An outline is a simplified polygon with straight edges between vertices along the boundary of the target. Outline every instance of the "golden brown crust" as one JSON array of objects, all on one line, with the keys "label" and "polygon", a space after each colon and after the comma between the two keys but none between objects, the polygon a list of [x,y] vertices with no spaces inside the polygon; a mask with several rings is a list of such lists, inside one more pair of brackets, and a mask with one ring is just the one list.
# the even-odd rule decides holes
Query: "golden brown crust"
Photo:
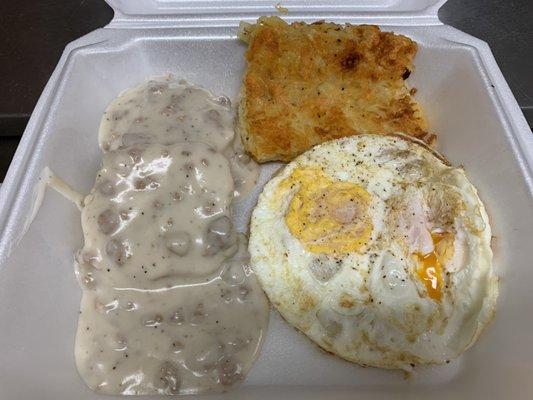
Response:
[{"label": "golden brown crust", "polygon": [[344,26],[321,22],[313,24],[295,23],[289,25],[277,17],[264,17],[259,19],[257,24],[244,26],[240,37],[250,45],[246,55],[248,65],[244,78],[239,109],[238,127],[246,149],[259,162],[277,160],[288,161],[317,144],[335,138],[363,133],[387,134],[400,131],[421,139],[428,137],[426,122],[419,106],[412,97],[404,81],[413,68],[412,62],[417,50],[417,44],[407,37],[381,31],[377,26],[367,25],[354,26],[348,24]]}]

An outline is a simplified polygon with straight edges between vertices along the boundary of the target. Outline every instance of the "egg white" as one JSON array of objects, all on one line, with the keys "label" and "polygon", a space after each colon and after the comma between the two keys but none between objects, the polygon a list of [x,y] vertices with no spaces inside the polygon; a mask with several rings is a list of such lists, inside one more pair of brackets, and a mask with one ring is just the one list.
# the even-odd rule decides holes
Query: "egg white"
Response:
[{"label": "egg white", "polygon": [[[290,163],[265,186],[252,216],[249,247],[252,265],[270,300],[287,321],[324,349],[345,359],[364,365],[409,370],[416,364],[443,363],[458,356],[474,343],[487,323],[492,319],[498,293],[498,279],[493,275],[490,227],[487,214],[474,186],[469,182],[462,169],[452,167],[439,155],[419,142],[403,136],[360,135],[331,141],[315,147]],[[368,213],[372,223],[372,234],[368,245],[360,251],[332,256],[313,253],[289,230],[285,218],[290,202],[299,187],[284,188],[282,184],[297,168],[319,167],[331,180],[355,183],[366,189],[372,198]],[[425,252],[434,248],[427,235],[433,229],[448,229],[454,232],[453,254],[443,267],[444,281],[441,300],[437,301],[429,296],[424,284],[416,274],[417,263],[412,253]]]}]

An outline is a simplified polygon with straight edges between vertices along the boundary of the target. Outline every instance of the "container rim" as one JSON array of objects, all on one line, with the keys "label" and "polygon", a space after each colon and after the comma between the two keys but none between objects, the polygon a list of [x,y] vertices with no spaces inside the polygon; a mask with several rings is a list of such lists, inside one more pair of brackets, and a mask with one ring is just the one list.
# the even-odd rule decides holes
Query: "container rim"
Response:
[{"label": "container rim", "polygon": [[306,0],[286,0],[278,2],[274,0],[142,0],[135,1],[120,0],[105,0],[114,11],[114,17],[108,26],[112,28],[125,28],[130,27],[141,28],[172,26],[236,26],[241,20],[250,21],[266,15],[278,15],[289,21],[300,21],[347,18],[357,23],[360,20],[382,25],[435,25],[442,24],[438,18],[438,11],[447,0],[358,0],[335,0],[330,2]]}]

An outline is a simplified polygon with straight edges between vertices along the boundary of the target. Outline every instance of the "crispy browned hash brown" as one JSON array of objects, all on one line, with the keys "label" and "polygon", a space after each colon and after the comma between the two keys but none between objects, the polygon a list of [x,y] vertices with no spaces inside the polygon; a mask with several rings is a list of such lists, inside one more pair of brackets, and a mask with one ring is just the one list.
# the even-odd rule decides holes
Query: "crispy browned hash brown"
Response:
[{"label": "crispy browned hash brown", "polygon": [[400,132],[428,141],[434,136],[428,135],[426,121],[418,104],[412,96],[415,90],[407,87],[405,83],[413,68],[413,59],[417,51],[417,44],[407,37],[388,32],[382,32],[376,25],[342,25],[320,22],[311,24],[299,23],[288,24],[278,17],[261,17],[255,25],[242,24],[239,35],[249,46],[246,53],[247,67],[242,88],[237,127],[242,137],[245,148],[260,162],[276,160],[288,161],[316,144],[339,137],[365,133],[386,134]]}]

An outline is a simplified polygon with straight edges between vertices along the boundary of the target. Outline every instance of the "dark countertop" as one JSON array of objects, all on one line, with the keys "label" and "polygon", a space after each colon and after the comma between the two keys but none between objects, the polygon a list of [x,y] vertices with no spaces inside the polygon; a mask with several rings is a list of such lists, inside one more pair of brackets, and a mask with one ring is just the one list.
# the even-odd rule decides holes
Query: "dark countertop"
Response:
[{"label": "dark countertop", "polygon": [[[32,2],[18,2],[2,1],[0,5],[0,91],[0,181],[2,181],[30,115],[49,77],[56,65],[66,44],[75,39],[109,22],[113,15],[111,8],[102,0],[43,0]],[[488,42],[502,71],[530,124],[533,125],[533,42],[533,0],[448,0],[438,14],[443,22]]]}]

